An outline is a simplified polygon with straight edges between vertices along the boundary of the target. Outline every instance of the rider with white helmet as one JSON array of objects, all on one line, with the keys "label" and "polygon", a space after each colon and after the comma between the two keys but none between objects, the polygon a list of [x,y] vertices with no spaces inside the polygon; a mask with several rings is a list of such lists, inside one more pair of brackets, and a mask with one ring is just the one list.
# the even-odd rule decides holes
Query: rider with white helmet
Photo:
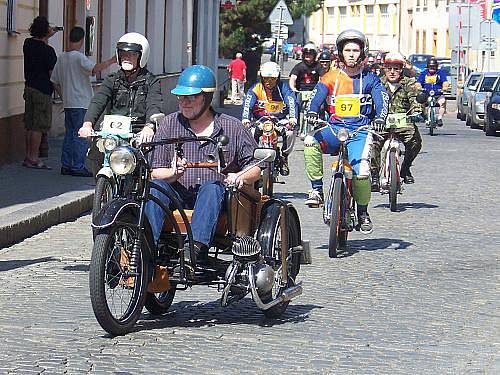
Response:
[{"label": "rider with white helmet", "polygon": [[90,136],[100,116],[109,108],[108,114],[131,116],[134,132],[139,132],[141,142],[147,142],[153,139],[155,131],[155,124],[150,123],[149,119],[151,115],[163,112],[163,106],[160,83],[146,67],[149,58],[150,48],[148,40],[139,33],[131,32],[122,36],[116,44],[116,59],[121,69],[117,72],[107,76],[99,89],[94,95],[87,111],[83,125],[79,131],[79,136]]},{"label": "rider with white helmet", "polygon": [[[244,101],[242,119],[243,124],[248,127],[253,119],[258,119],[264,116],[273,116],[279,119],[289,118],[289,130],[287,130],[286,143],[292,147],[294,139],[293,129],[297,124],[297,120],[298,106],[293,92],[286,81],[281,81],[280,78],[281,71],[279,65],[274,62],[267,62],[262,64],[259,72],[260,82],[256,83],[249,88]],[[291,147],[283,147],[283,154],[284,158],[281,173],[286,176],[289,172],[287,160],[288,155],[292,151]]]},{"label": "rider with white helmet", "polygon": [[317,55],[317,51],[316,46],[312,43],[307,43],[302,50],[302,62],[296,64],[290,73],[289,85],[293,91],[311,91],[319,80],[320,76],[324,74],[324,69],[316,59]]}]

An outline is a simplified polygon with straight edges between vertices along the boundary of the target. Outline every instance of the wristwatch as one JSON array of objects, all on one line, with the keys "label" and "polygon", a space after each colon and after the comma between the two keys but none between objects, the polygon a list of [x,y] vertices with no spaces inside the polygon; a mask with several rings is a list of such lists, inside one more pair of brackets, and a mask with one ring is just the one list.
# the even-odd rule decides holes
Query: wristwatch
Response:
[{"label": "wristwatch", "polygon": [[152,132],[156,132],[156,124],[152,123],[146,123],[145,126],[148,127],[154,131]]}]

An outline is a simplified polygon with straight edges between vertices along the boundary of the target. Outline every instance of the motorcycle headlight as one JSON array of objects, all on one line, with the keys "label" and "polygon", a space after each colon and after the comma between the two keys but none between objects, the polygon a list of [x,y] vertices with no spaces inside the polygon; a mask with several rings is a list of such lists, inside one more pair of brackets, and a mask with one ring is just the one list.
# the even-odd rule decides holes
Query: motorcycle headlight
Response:
[{"label": "motorcycle headlight", "polygon": [[105,150],[107,151],[111,151],[115,149],[118,145],[118,143],[116,139],[112,137],[108,137],[104,139],[103,145]]},{"label": "motorcycle headlight", "polygon": [[109,158],[109,164],[113,172],[119,175],[125,175],[133,172],[137,164],[136,157],[131,147],[127,146],[119,146],[112,151]]},{"label": "motorcycle headlight", "polygon": [[430,96],[434,96],[435,95],[435,91],[434,90],[430,90],[429,93]]},{"label": "motorcycle headlight", "polygon": [[337,133],[337,138],[338,138],[340,142],[344,142],[348,140],[349,136],[349,131],[345,128],[340,128]]},{"label": "motorcycle headlight", "polygon": [[265,123],[264,121],[262,128],[265,133],[271,133],[273,131],[274,127],[272,122],[270,121],[266,121]]}]

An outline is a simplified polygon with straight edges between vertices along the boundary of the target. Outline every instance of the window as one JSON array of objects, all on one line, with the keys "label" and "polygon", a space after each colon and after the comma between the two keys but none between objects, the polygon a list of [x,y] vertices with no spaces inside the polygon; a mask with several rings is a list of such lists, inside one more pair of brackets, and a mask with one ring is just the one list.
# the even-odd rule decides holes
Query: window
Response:
[{"label": "window", "polygon": [[347,14],[347,7],[345,6],[341,6],[343,7],[339,7],[339,12],[340,16],[341,16],[345,17]]},{"label": "window", "polygon": [[388,13],[388,4],[381,4],[379,5],[380,13],[383,15],[387,15]]},{"label": "window", "polygon": [[374,12],[374,6],[372,5],[366,5],[365,8],[366,14],[372,16],[373,16]]},{"label": "window", "polygon": [[329,17],[334,17],[335,15],[335,8],[333,7],[327,7],[328,18]]}]

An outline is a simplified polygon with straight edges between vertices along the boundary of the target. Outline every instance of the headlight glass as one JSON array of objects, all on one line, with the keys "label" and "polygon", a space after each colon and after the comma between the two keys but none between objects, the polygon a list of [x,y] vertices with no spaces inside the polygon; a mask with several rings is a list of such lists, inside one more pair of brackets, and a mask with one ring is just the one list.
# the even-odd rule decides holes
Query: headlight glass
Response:
[{"label": "headlight glass", "polygon": [[104,139],[104,147],[107,151],[111,151],[115,149],[118,145],[118,141],[113,137],[108,137]]},{"label": "headlight glass", "polygon": [[262,128],[265,133],[269,133],[273,131],[274,127],[272,122],[270,121],[266,121],[265,123],[264,121]]},{"label": "headlight glass", "polygon": [[342,128],[338,130],[337,134],[337,138],[338,138],[340,142],[344,142],[348,140],[349,135],[349,131],[345,128]]},{"label": "headlight glass", "polygon": [[119,146],[113,150],[109,158],[109,164],[114,173],[121,175],[125,175],[133,172],[136,166],[137,162],[136,157],[133,151],[130,147],[126,146]]},{"label": "headlight glass", "polygon": [[435,91],[434,90],[430,90],[429,93],[430,96],[434,96],[435,95]]}]

